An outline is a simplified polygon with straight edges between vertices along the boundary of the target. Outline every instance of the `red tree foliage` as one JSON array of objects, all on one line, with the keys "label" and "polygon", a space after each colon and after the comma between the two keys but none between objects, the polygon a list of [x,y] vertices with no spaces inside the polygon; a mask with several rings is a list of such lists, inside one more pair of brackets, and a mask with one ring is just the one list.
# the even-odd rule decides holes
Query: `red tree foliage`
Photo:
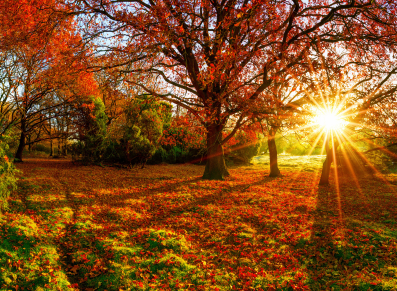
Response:
[{"label": "red tree foliage", "polygon": [[[390,0],[372,1],[301,1],[297,0],[285,1],[256,0],[252,1],[187,1],[183,0],[143,1],[127,1],[106,2],[97,0],[65,1],[69,6],[69,13],[80,13],[97,19],[86,22],[85,32],[87,37],[105,36],[114,38],[103,43],[109,55],[109,66],[120,65],[130,82],[150,93],[186,108],[203,124],[207,132],[207,165],[203,178],[210,179],[221,179],[228,174],[224,162],[222,145],[251,117],[253,108],[262,104],[263,92],[280,73],[292,72],[305,61],[305,55],[314,42],[325,48],[328,44],[341,43],[340,48],[356,52],[374,43],[381,54],[387,50],[380,45],[395,38],[395,2]],[[232,115],[236,121],[228,136],[222,138],[222,132]],[[146,83],[147,76],[158,76],[156,85]]]},{"label": "red tree foliage", "polygon": [[21,133],[19,146],[16,155],[17,159],[22,160],[22,154],[26,141],[27,136],[38,126],[52,117],[50,113],[55,108],[71,102],[75,98],[79,96],[87,96],[96,92],[96,86],[91,73],[86,73],[86,47],[82,46],[81,38],[76,29],[76,22],[70,17],[54,12],[60,6],[54,1],[20,1],[16,6],[14,1],[2,1],[2,13],[0,20],[4,32],[0,39],[0,47],[7,55],[6,63],[16,69],[8,81],[15,87],[9,97],[13,99],[16,114],[12,115],[18,119],[19,128]]}]

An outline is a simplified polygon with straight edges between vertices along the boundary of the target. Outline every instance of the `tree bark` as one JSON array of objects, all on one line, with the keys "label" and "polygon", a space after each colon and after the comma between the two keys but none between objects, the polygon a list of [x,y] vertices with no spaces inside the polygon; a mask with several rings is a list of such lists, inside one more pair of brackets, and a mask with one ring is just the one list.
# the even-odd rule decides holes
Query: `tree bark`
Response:
[{"label": "tree bark", "polygon": [[28,148],[29,154],[31,152],[32,148],[31,140],[31,136],[29,135],[27,136],[28,142]]},{"label": "tree bark", "polygon": [[22,162],[22,157],[24,148],[26,144],[26,134],[23,129],[21,132],[19,144],[15,155],[14,162]]},{"label": "tree bark", "polygon": [[222,137],[222,125],[215,125],[213,126],[209,126],[207,136],[207,150],[206,165],[203,177],[201,178],[208,180],[222,180],[226,177],[230,175],[227,169],[225,162],[223,148],[221,143]]},{"label": "tree bark", "polygon": [[323,164],[321,176],[320,180],[319,185],[328,185],[329,183],[329,176],[331,167],[333,160],[333,156],[331,151],[328,151],[326,157],[326,158]]},{"label": "tree bark", "polygon": [[322,172],[320,178],[319,185],[329,185],[329,177],[331,170],[331,166],[334,160],[335,151],[336,151],[339,145],[338,142],[332,142],[332,144],[330,148],[329,145],[329,141],[327,137],[326,146],[326,158],[323,164]]},{"label": "tree bark", "polygon": [[[50,157],[54,156],[53,155],[53,144],[52,133],[52,129],[51,122],[52,122],[51,118],[50,118],[48,122],[49,124],[49,128],[50,144]],[[51,117],[51,115],[49,116]]]},{"label": "tree bark", "polygon": [[67,139],[69,135],[69,126],[67,123],[66,127],[66,131],[64,139],[64,154],[66,157],[68,153],[67,144]]},{"label": "tree bark", "polygon": [[270,161],[270,172],[269,177],[277,177],[281,175],[281,173],[278,167],[278,163],[277,159],[278,157],[276,144],[275,139],[276,129],[272,128],[271,128],[268,135],[268,145]]},{"label": "tree bark", "polygon": [[66,156],[67,156],[67,148],[66,139],[64,140],[63,151],[63,155]]}]

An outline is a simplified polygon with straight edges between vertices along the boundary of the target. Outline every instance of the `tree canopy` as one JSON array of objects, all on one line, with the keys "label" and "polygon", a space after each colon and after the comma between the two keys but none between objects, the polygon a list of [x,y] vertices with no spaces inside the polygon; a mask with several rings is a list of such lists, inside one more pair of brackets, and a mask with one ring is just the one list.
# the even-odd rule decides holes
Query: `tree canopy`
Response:
[{"label": "tree canopy", "polygon": [[[119,66],[121,72],[125,74],[125,81],[141,88],[146,92],[185,108],[195,116],[207,130],[207,167],[203,177],[210,179],[222,179],[227,173],[223,160],[222,145],[252,116],[254,109],[262,104],[267,97],[263,93],[282,73],[298,76],[308,67],[306,57],[313,45],[326,49],[332,45],[355,56],[359,55],[366,56],[368,47],[383,57],[394,48],[396,21],[394,12],[395,6],[394,1],[349,1],[343,2],[321,1],[241,1],[123,1],[109,2],[88,0],[79,2],[65,3],[73,14],[80,14],[81,19],[85,19],[84,34],[85,39],[96,39],[98,44],[109,56],[106,66],[110,67]],[[232,118],[235,128],[223,139],[221,132]],[[148,76],[156,76],[155,81],[148,83]]]}]

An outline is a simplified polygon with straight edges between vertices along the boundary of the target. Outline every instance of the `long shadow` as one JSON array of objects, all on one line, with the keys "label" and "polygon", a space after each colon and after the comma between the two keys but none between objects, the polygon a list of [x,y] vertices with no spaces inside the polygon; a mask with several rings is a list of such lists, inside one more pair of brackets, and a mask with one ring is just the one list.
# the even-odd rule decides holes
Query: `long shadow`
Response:
[{"label": "long shadow", "polygon": [[55,242],[57,246],[58,252],[60,255],[60,261],[63,270],[72,286],[80,289],[81,290],[85,289],[88,286],[86,286],[80,282],[81,279],[77,272],[73,272],[70,267],[75,265],[74,263],[74,259],[72,255],[74,250],[73,248],[73,244],[68,243],[64,239],[73,238],[74,232],[73,227],[76,222],[77,216],[79,211],[79,207],[71,193],[71,190],[68,184],[63,181],[60,175],[59,171],[55,171],[53,176],[58,183],[62,185],[63,191],[65,194],[66,201],[66,205],[70,207],[73,211],[71,220],[65,222],[64,234],[55,238]]},{"label": "long shadow", "polygon": [[[121,229],[129,225],[130,230],[141,228],[143,226],[150,226],[163,221],[164,219],[179,215],[183,213],[192,213],[199,207],[213,204],[220,205],[226,204],[226,200],[234,199],[230,195],[230,193],[243,192],[252,186],[263,185],[279,178],[266,177],[253,183],[242,184],[232,187],[228,187],[215,189],[208,194],[197,197],[191,201],[187,201],[186,203],[176,207],[164,209],[161,200],[157,207],[150,207],[150,213],[156,213],[156,215],[148,219],[144,219],[139,222],[129,223],[120,225]],[[170,188],[170,184],[138,193],[127,193],[123,195],[118,195],[117,197],[109,196],[98,198],[92,201],[92,204],[97,204],[106,205],[111,207],[115,207],[125,206],[125,201],[129,199],[139,199],[161,193],[165,190],[170,191],[181,185],[188,185],[201,180],[201,178],[194,179],[183,182],[176,182]],[[101,212],[100,219],[96,222],[106,224],[102,219],[104,215]],[[245,204],[243,201],[235,201],[234,205]]]},{"label": "long shadow", "polygon": [[[396,195],[386,204],[376,200],[382,200],[383,192],[388,186],[366,175],[357,181],[362,185],[367,185],[368,189],[362,188],[366,191],[372,187],[378,187],[375,192],[361,193],[352,184],[350,178],[342,178],[339,182],[339,187],[334,186],[325,186],[319,187],[317,199],[317,208],[313,214],[314,219],[311,238],[305,247],[304,261],[310,262],[307,266],[309,278],[309,285],[312,290],[359,290],[393,290],[382,287],[382,282],[373,278],[383,276],[385,264],[384,257],[378,255],[382,252],[383,244],[390,239],[377,233],[390,226],[384,218],[386,212],[391,218],[391,211],[395,216],[397,202]],[[397,265],[397,256],[393,253],[391,260]],[[397,239],[397,233],[394,238]]]},{"label": "long shadow", "polygon": [[335,256],[336,250],[334,244],[335,227],[344,228],[343,223],[343,212],[338,206],[338,194],[334,188],[330,186],[319,187],[317,199],[317,208],[313,215],[313,222],[311,239],[308,243],[309,250],[306,258],[309,262],[307,268],[309,272],[310,282],[312,290],[331,290],[332,286],[329,286],[329,275],[333,275],[329,271],[333,272],[336,265],[339,269],[339,264]]},{"label": "long shadow", "polygon": [[[200,178],[193,178],[182,182],[178,181],[172,182],[165,185],[134,193],[129,193],[127,190],[125,194],[117,195],[118,196],[112,195],[101,194],[101,196],[96,198],[96,202],[108,205],[115,206],[120,206],[124,205],[124,201],[130,199],[134,199],[143,198],[154,195],[159,193],[163,193],[164,190],[175,190],[179,187],[183,185],[187,185],[198,182],[203,180]],[[279,178],[268,177],[264,177],[263,179],[254,183],[248,183],[231,187],[220,189],[215,189],[214,192],[199,199],[205,200],[209,198],[209,201],[216,200],[220,200],[219,193],[227,192],[242,191],[247,189],[252,186],[261,185],[272,181]],[[161,179],[164,180],[175,180],[173,177],[168,179]],[[205,188],[198,186],[195,188]],[[136,179],[142,179],[141,177]]]}]

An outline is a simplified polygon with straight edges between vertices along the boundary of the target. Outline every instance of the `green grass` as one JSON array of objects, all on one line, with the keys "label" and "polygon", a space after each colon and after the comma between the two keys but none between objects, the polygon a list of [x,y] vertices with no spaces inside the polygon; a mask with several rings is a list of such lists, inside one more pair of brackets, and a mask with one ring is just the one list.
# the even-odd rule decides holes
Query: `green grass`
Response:
[{"label": "green grass", "polygon": [[59,255],[55,246],[49,243],[45,234],[34,221],[27,215],[3,215],[0,221],[1,236],[0,243],[0,286],[5,290],[23,288],[27,290],[68,290],[70,284],[59,263]]}]

